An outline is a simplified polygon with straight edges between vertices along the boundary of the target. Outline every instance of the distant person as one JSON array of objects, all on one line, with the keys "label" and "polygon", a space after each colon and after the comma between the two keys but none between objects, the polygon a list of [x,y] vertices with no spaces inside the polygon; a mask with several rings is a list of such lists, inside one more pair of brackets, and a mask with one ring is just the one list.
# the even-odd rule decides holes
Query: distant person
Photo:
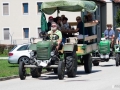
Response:
[{"label": "distant person", "polygon": [[112,28],[112,24],[107,24],[107,28],[104,32],[104,37],[107,39],[111,40],[111,46],[113,49],[114,45],[115,33],[113,29]]},{"label": "distant person", "polygon": [[120,46],[120,28],[117,28],[118,32],[118,36],[116,40],[116,44],[118,45],[119,44]]}]

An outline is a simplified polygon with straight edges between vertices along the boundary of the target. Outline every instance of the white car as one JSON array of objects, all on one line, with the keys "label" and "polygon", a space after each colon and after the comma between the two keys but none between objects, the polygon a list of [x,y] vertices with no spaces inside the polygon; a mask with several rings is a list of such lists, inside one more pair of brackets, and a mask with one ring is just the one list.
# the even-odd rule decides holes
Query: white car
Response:
[{"label": "white car", "polygon": [[30,54],[31,50],[29,50],[29,48],[30,44],[20,44],[22,45],[17,45],[9,52],[9,56],[8,61],[10,64],[19,64],[19,61],[23,60],[27,62],[29,59],[30,58]]}]

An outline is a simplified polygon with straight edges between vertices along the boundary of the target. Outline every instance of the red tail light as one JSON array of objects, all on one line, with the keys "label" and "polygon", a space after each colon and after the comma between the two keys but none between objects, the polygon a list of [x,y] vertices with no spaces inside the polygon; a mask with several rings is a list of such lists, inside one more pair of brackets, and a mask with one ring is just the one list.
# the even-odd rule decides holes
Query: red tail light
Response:
[{"label": "red tail light", "polygon": [[9,53],[9,56],[12,56],[13,54],[14,53]]}]

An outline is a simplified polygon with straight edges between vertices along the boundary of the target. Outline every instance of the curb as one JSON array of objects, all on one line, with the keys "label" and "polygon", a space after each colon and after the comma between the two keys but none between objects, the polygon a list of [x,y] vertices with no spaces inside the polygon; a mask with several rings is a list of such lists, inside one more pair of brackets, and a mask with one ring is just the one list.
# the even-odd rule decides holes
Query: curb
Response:
[{"label": "curb", "polygon": [[[19,75],[12,75],[14,76],[4,77],[0,78],[0,81],[4,81],[12,79],[19,78]],[[43,71],[42,74],[47,73],[49,72],[47,71]],[[31,76],[31,74],[27,74],[26,76]]]}]

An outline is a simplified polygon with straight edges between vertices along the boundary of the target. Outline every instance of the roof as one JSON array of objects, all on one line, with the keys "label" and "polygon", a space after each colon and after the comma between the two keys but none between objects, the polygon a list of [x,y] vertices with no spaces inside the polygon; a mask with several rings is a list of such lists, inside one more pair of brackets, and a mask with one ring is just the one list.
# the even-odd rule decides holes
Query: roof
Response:
[{"label": "roof", "polygon": [[77,12],[84,11],[84,10],[88,12],[92,12],[91,13],[96,11],[97,7],[97,5],[94,1],[80,0],[52,0],[54,1],[44,2],[43,2],[41,6],[41,10],[45,13],[51,15],[49,14],[53,14],[53,13],[58,10],[62,11],[66,11]]}]

